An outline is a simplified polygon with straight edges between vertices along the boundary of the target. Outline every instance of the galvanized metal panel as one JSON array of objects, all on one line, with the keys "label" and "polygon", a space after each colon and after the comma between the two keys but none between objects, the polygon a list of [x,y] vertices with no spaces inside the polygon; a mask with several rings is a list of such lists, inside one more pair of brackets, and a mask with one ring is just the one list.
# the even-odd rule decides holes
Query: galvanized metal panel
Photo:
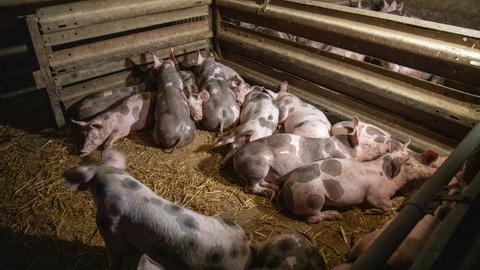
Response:
[{"label": "galvanized metal panel", "polygon": [[37,16],[43,33],[50,33],[58,31],[62,31],[90,25],[130,18],[152,14],[163,12],[188,8],[196,6],[210,5],[212,0],[143,0],[139,1],[123,0],[105,0],[103,1],[81,1],[42,8],[37,11]]},{"label": "galvanized metal panel", "polygon": [[441,30],[445,28],[454,29],[440,24],[430,23],[437,26],[437,29],[417,27],[422,24],[421,20],[410,18],[401,18],[401,22],[393,21],[387,16],[396,17],[388,14],[371,15],[367,16],[368,11],[357,10],[345,7],[324,4],[315,6],[310,4],[301,4],[312,1],[277,1],[270,3],[266,13],[257,13],[261,5],[253,1],[233,0],[220,0],[216,3],[221,10],[222,16],[253,23],[350,50],[358,52],[429,72],[446,77],[480,86],[480,31],[465,29],[455,34]]},{"label": "galvanized metal panel", "polygon": [[316,55],[301,49],[295,44],[282,40],[267,37],[259,33],[249,32],[232,28],[227,31],[222,28],[219,32],[219,39],[226,45],[223,50],[232,51],[270,66],[290,73],[372,104],[407,117],[412,121],[421,122],[442,133],[458,139],[463,137],[470,127],[480,120],[480,105],[454,99],[422,88],[407,81],[402,81],[392,76],[386,76],[380,72],[375,72],[375,68],[381,71],[380,67],[372,66],[367,70],[340,60],[341,58],[326,57],[320,53]]},{"label": "galvanized metal panel", "polygon": [[[77,70],[70,72],[61,74],[55,77],[56,82],[61,85],[66,85],[71,84],[107,74],[130,68],[134,65],[142,65],[154,62],[153,58],[150,53],[149,53],[129,57],[128,59],[124,59],[85,69]],[[152,52],[162,58],[169,56],[172,47],[175,54],[183,54],[196,51],[196,50],[201,49],[208,48],[210,43],[209,40],[200,40],[202,41],[197,41],[159,50]]]},{"label": "galvanized metal panel", "polygon": [[195,17],[206,16],[208,15],[208,5],[196,7],[159,13],[148,15],[130,18],[108,22],[81,27],[68,30],[49,33],[43,35],[44,43],[48,46],[53,46],[96,37],[118,33],[140,28],[172,22]]},{"label": "galvanized metal panel", "polygon": [[254,62],[226,51],[225,56],[224,63],[232,67],[236,70],[248,81],[259,85],[263,85],[271,89],[276,89],[281,82],[285,80],[289,81],[289,91],[297,95],[320,108],[324,111],[329,118],[351,119],[351,115],[357,115],[363,121],[376,125],[392,134],[396,137],[404,141],[408,138],[412,139],[412,148],[417,151],[432,150],[437,152],[443,155],[447,155],[455,146],[457,142],[421,126],[406,120],[403,118],[380,109],[380,108],[362,103],[353,98],[325,88],[318,85]]},{"label": "galvanized metal panel", "polygon": [[81,69],[89,66],[98,65],[126,58],[130,56],[157,50],[191,42],[207,39],[212,37],[212,33],[208,26],[208,21],[199,21],[190,23],[172,26],[128,35],[66,49],[53,52],[49,57],[50,65],[57,73],[66,72]]}]

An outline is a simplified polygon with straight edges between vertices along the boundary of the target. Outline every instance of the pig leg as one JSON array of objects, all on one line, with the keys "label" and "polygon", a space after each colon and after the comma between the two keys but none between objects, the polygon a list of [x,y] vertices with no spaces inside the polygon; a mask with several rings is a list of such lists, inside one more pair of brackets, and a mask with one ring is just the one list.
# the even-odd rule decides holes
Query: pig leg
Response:
[{"label": "pig leg", "polygon": [[393,204],[389,196],[380,196],[377,194],[367,194],[366,201],[374,207],[384,211],[385,212],[387,212],[391,210],[393,206]]},{"label": "pig leg", "polygon": [[[104,145],[104,148],[111,148],[115,142],[121,138],[125,137],[126,135],[122,132],[117,131],[113,131],[112,133],[107,139]],[[128,136],[128,133],[127,134]]]},{"label": "pig leg", "polygon": [[337,211],[332,210],[329,210],[325,211],[319,211],[314,215],[307,218],[306,220],[308,223],[315,224],[320,222],[324,220],[341,220],[342,218],[341,214]]},{"label": "pig leg", "polygon": [[[270,199],[271,200],[274,198],[276,193],[275,189],[270,188],[268,187],[264,187],[260,185],[260,182],[264,181],[263,179],[259,181],[255,181],[251,184],[247,186],[246,187],[245,189],[247,193],[250,193],[259,195],[264,196]],[[278,185],[277,188],[278,190]]]}]

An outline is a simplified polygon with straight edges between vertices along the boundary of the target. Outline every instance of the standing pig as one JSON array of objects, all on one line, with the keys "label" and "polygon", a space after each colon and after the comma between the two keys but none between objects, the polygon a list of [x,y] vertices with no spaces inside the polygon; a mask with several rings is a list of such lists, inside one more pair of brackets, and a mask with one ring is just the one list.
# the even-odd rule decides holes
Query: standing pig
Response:
[{"label": "standing pig", "polygon": [[374,159],[390,151],[392,143],[389,141],[383,143],[366,141],[366,142],[359,140],[359,134],[357,129],[360,122],[359,118],[353,117],[355,125],[354,131],[350,134],[341,135],[322,139],[314,138],[309,138],[292,134],[276,134],[249,143],[240,148],[233,156],[233,165],[236,172],[246,183],[246,191],[250,193],[259,194],[272,199],[282,183],[282,176],[297,168],[314,161],[330,158],[341,158],[362,161],[366,161]]},{"label": "standing pig", "polygon": [[211,59],[205,58],[198,51],[197,75],[197,80],[200,91],[197,97],[202,101],[194,103],[189,101],[190,109],[192,110],[196,120],[201,117],[201,123],[208,129],[212,131],[218,131],[223,132],[223,130],[232,126],[235,124],[239,117],[240,111],[239,107],[235,100],[235,96],[229,86],[224,73],[218,64],[218,63]]},{"label": "standing pig", "polygon": [[132,95],[139,92],[137,87],[133,86],[129,86],[102,91],[88,96],[81,101],[74,109],[74,118],[78,120],[85,120],[95,116],[102,112],[106,110],[113,105],[119,102],[124,98]]},{"label": "standing pig", "polygon": [[273,269],[298,270],[304,269],[317,270],[322,270],[326,269],[325,262],[319,251],[306,236],[299,234],[282,234],[260,243],[252,246],[253,260],[250,268],[251,270],[262,269],[266,270]]},{"label": "standing pig", "polygon": [[225,139],[220,143],[221,145],[225,144],[232,143],[232,148],[234,149],[238,148],[246,142],[250,142],[273,134],[277,128],[279,111],[272,96],[263,91],[255,90],[248,94],[240,115],[240,125],[235,128],[234,135]]},{"label": "standing pig", "polygon": [[112,147],[115,141],[128,135],[131,131],[140,130],[148,126],[152,120],[151,111],[153,107],[152,93],[147,92],[134,95],[126,98],[118,105],[94,118],[90,122],[70,120],[79,126],[85,138],[84,145],[80,153],[82,157],[88,155],[103,144],[107,148]]},{"label": "standing pig", "polygon": [[[321,211],[324,205],[339,207],[347,207],[361,204],[365,201],[374,207],[386,211],[391,210],[392,206],[391,198],[395,192],[409,182],[415,180],[429,178],[435,171],[436,167],[424,165],[411,156],[407,148],[408,142],[401,150],[389,153],[378,159],[366,162],[342,159],[328,159],[314,162],[296,169],[283,177],[285,184],[278,197],[279,204],[289,212],[301,217],[305,217],[308,223],[317,223],[323,220],[330,220],[340,218],[340,213],[333,210]],[[430,155],[434,152],[426,152],[425,155]]]},{"label": "standing pig", "polygon": [[154,54],[154,68],[156,76],[156,80],[158,89],[156,98],[155,119],[155,123],[153,137],[156,144],[161,144],[164,148],[181,147],[189,144],[194,140],[196,128],[194,123],[190,117],[190,112],[186,96],[183,91],[184,85],[180,76],[175,67],[176,61],[172,52],[170,60],[161,60]]},{"label": "standing pig", "polygon": [[330,137],[330,133],[331,125],[325,114],[315,107],[303,101],[293,94],[287,93],[288,83],[286,81],[281,84],[277,99],[277,103],[279,108],[279,123],[284,125],[285,132],[312,138],[326,138]]},{"label": "standing pig", "polygon": [[229,219],[218,217],[210,217],[202,215],[161,198],[144,185],[125,172],[126,163],[124,157],[120,153],[113,151],[105,151],[101,163],[89,165],[81,165],[67,170],[64,174],[67,183],[72,191],[84,191],[89,190],[93,195],[96,205],[96,222],[100,233],[105,242],[109,259],[109,269],[121,269],[125,257],[129,254],[132,247],[137,251],[147,255],[165,269],[222,269],[243,270],[248,266],[251,254],[245,233],[241,227]]}]

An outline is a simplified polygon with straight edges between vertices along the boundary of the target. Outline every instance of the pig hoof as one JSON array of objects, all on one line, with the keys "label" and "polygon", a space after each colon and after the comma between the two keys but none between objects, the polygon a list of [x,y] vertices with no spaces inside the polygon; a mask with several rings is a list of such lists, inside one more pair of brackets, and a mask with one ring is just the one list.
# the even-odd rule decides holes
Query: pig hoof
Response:
[{"label": "pig hoof", "polygon": [[320,212],[315,215],[311,216],[306,219],[307,222],[313,224],[319,223],[320,221],[327,220],[343,220],[343,217],[339,212],[335,211],[324,211]]}]

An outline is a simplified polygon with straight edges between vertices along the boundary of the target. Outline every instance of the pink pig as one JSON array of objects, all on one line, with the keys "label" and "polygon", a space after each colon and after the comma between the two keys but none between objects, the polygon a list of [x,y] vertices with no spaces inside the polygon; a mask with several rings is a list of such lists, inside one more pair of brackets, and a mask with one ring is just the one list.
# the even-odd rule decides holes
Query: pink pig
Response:
[{"label": "pink pig", "polygon": [[[290,212],[298,216],[305,217],[308,223],[317,223],[323,220],[330,220],[340,218],[340,212],[332,210],[321,211],[325,205],[336,207],[347,207],[361,204],[365,201],[374,207],[386,211],[391,210],[392,206],[391,198],[395,192],[409,182],[414,180],[428,178],[435,172],[438,166],[428,166],[416,160],[407,149],[409,142],[399,150],[385,155],[375,160],[367,162],[361,162],[343,159],[328,159],[314,162],[296,169],[283,177],[285,184],[278,197],[279,203]],[[436,159],[439,154],[429,151],[421,155],[434,157],[429,160]],[[422,157],[422,160],[427,160],[427,157]]]},{"label": "pink pig", "polygon": [[72,120],[71,121],[80,127],[85,138],[84,145],[80,152],[81,157],[88,155],[103,144],[107,148],[113,146],[114,142],[123,137],[129,135],[130,131],[140,130],[146,127],[153,119],[151,111],[153,107],[152,93],[146,92],[133,95],[124,99],[121,103],[109,110],[97,116],[89,122]]},{"label": "pink pig", "polygon": [[279,123],[283,125],[286,133],[294,134],[312,138],[326,138],[330,137],[330,133],[331,125],[325,114],[315,107],[303,101],[293,94],[287,93],[288,83],[286,81],[281,84],[277,99],[277,103],[279,108]]}]

